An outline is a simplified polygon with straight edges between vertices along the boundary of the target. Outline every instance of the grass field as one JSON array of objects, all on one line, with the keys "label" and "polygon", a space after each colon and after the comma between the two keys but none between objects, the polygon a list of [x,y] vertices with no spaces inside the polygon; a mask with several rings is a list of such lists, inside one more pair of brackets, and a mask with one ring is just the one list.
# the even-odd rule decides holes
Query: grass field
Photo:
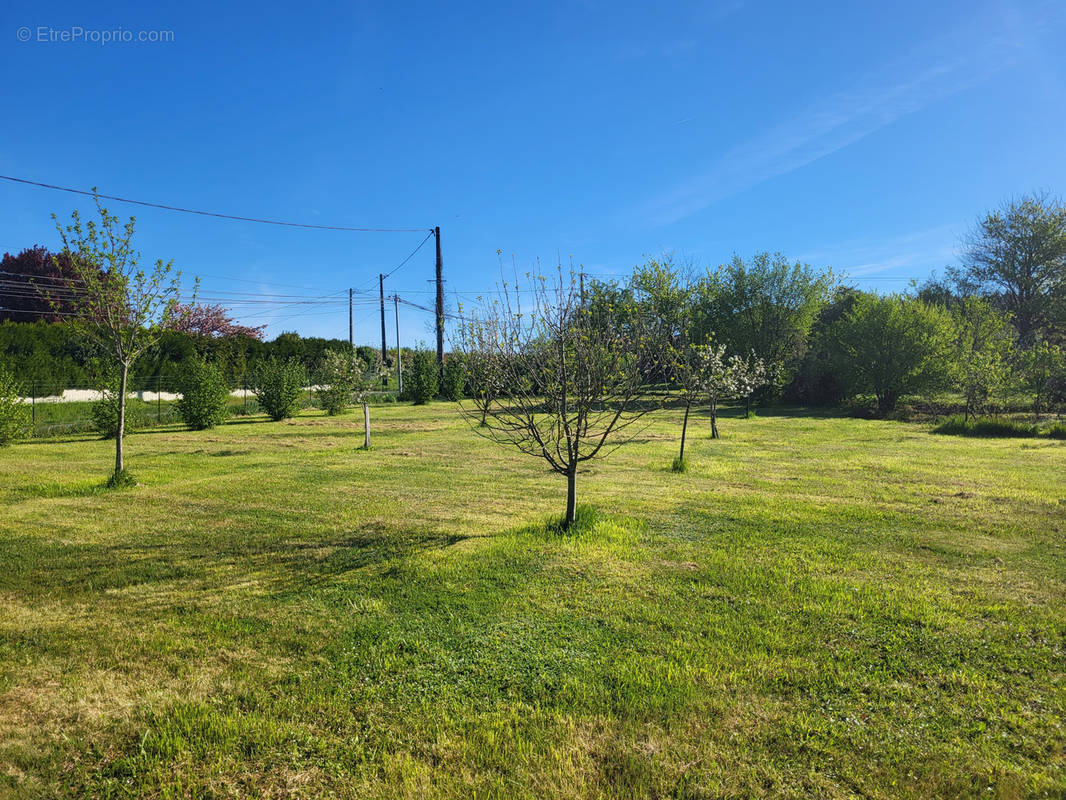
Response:
[{"label": "grass field", "polygon": [[565,486],[538,462],[475,437],[450,404],[376,406],[373,450],[361,452],[361,412],[332,420],[312,411],[283,424],[249,419],[195,434],[170,426],[130,436],[126,459],[143,486],[110,494],[99,489],[110,465],[112,444],[83,437],[22,443],[0,454],[0,796],[299,797],[1034,797],[1066,795],[1066,442],[934,436],[929,426],[781,413],[722,421],[724,440],[709,441],[705,416],[695,421],[686,474],[672,474],[679,414],[667,412],[643,437],[579,477],[580,500],[596,509],[576,536],[551,535],[544,522],[562,511]]}]

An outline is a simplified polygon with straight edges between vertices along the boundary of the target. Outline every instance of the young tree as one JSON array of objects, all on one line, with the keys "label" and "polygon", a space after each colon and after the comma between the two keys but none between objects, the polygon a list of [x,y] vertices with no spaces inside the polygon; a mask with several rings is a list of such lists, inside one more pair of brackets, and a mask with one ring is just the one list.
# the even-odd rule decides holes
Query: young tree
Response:
[{"label": "young tree", "polygon": [[686,467],[685,456],[685,448],[688,422],[692,406],[707,391],[706,378],[709,373],[707,359],[713,349],[707,345],[695,345],[686,340],[676,346],[671,345],[667,348],[673,381],[677,383],[684,408],[679,454],[674,463],[674,471],[684,471]]},{"label": "young tree", "polygon": [[1056,345],[1045,342],[1041,342],[1021,354],[1021,369],[1025,384],[1034,393],[1034,410],[1037,415],[1043,412],[1051,395],[1055,393],[1055,388],[1066,382],[1066,351]]},{"label": "young tree", "polygon": [[382,363],[379,355],[375,350],[369,360],[358,359],[353,363],[352,384],[352,389],[356,402],[362,405],[364,417],[364,449],[369,449],[371,444],[369,398],[370,394],[378,384],[382,375],[386,369]]},{"label": "young tree", "polygon": [[1008,317],[994,309],[988,301],[974,296],[960,298],[950,309],[955,325],[955,352],[953,362],[956,383],[965,398],[965,420],[978,415],[991,395],[1007,386],[1010,376],[1009,363],[1013,348],[1013,333]]},{"label": "young tree", "polygon": [[441,395],[446,399],[457,402],[463,398],[467,376],[467,372],[462,355],[457,353],[450,353],[445,361],[442,376]]},{"label": "young tree", "polygon": [[362,406],[364,415],[364,448],[370,449],[370,438],[369,394],[378,383],[384,370],[380,360],[380,354],[375,351],[365,351],[371,360],[365,360],[357,352],[343,353],[336,351],[327,351],[320,374],[327,387],[319,390],[319,396],[328,414],[333,415],[341,413],[353,399]]},{"label": "young tree", "polygon": [[29,416],[25,405],[22,401],[22,388],[13,375],[4,365],[0,363],[0,447],[8,445],[22,433]]},{"label": "young tree", "polygon": [[727,369],[731,384],[733,397],[744,402],[746,412],[751,416],[752,412],[751,405],[754,394],[761,388],[770,384],[770,377],[765,362],[750,351],[747,357],[736,355],[730,357]]},{"label": "young tree", "polygon": [[474,427],[480,435],[545,460],[553,471],[567,478],[566,528],[576,522],[576,475],[581,464],[611,452],[631,437],[636,422],[653,407],[648,398],[647,370],[661,365],[662,353],[648,337],[626,325],[611,323],[610,319],[636,319],[636,313],[601,320],[583,305],[575,273],[564,276],[561,267],[557,281],[533,276],[531,299],[523,306],[519,288],[504,284],[501,301],[481,304],[463,318],[458,331],[459,347],[473,364],[487,358],[500,375],[503,392],[495,396],[479,392],[463,410],[470,419],[485,419],[485,427]]},{"label": "young tree", "polygon": [[748,399],[754,391],[766,383],[766,368],[764,362],[752,353],[747,358],[735,355],[725,357],[725,345],[704,344],[695,348],[694,358],[697,371],[696,385],[709,402],[712,440],[720,438],[718,423],[718,406],[721,401],[731,398]]},{"label": "young tree", "polygon": [[140,266],[140,253],[132,248],[135,218],[122,225],[117,217],[110,214],[94,193],[94,200],[100,219],[83,222],[78,210],[72,211],[72,223],[63,227],[53,215],[63,246],[62,252],[55,260],[56,269],[61,271],[67,263],[72,275],[70,301],[75,310],[72,319],[82,333],[93,341],[109,360],[117,375],[117,419],[115,467],[111,480],[113,485],[131,482],[124,465],[124,448],[126,395],[130,370],[137,358],[159,338],[161,332],[179,319],[176,311],[180,290],[180,272],[173,271],[172,263],[159,260],[149,271]]},{"label": "young tree", "polygon": [[362,371],[362,360],[354,353],[345,353],[330,350],[326,352],[319,370],[319,380],[321,384],[317,394],[327,415],[334,416],[343,413],[350,403],[355,381],[355,374]]},{"label": "young tree", "polygon": [[879,414],[885,415],[894,410],[901,395],[940,388],[950,381],[950,356],[954,342],[954,326],[947,311],[916,299],[895,295],[883,296],[863,294],[855,298],[849,311],[833,325],[829,332],[840,375],[851,395],[867,392],[876,396]]},{"label": "young tree", "polygon": [[414,353],[411,368],[405,380],[405,392],[416,405],[427,404],[438,394],[439,378],[435,354],[421,346]]},{"label": "young tree", "polygon": [[986,215],[971,234],[965,250],[963,268],[952,273],[961,281],[996,293],[1007,311],[1011,314],[1019,339],[1024,346],[1029,346],[1051,323],[1055,307],[1066,295],[1066,205],[1043,192],[1006,203],[1000,208]]},{"label": "young tree", "polygon": [[220,368],[199,358],[194,358],[186,363],[180,375],[178,388],[182,396],[177,403],[178,414],[187,425],[194,430],[202,430],[211,428],[225,421],[229,412],[229,387]]},{"label": "young tree", "polygon": [[306,374],[303,366],[294,359],[282,359],[272,357],[260,363],[255,375],[254,392],[261,407],[275,422],[291,417],[296,411],[302,391],[302,383]]}]

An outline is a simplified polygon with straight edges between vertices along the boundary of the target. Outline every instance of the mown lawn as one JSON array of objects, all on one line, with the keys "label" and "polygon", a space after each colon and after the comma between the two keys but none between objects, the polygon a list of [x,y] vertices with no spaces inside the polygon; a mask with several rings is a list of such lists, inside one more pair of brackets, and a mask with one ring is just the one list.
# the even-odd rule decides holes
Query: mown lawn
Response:
[{"label": "mown lawn", "polygon": [[597,509],[596,519],[574,537],[548,534],[544,522],[562,510],[565,485],[538,462],[477,438],[449,405],[374,407],[374,449],[361,452],[361,412],[330,420],[313,411],[285,423],[243,420],[209,432],[158,429],[128,438],[128,463],[144,486],[121,492],[100,492],[112,445],[88,438],[23,443],[0,453],[0,796],[299,797],[1032,797],[1066,795],[1066,442],[934,436],[928,426],[782,413],[723,421],[724,440],[709,441],[705,416],[695,421],[687,474],[670,473],[680,415],[667,411],[646,434],[579,478],[581,501]]}]

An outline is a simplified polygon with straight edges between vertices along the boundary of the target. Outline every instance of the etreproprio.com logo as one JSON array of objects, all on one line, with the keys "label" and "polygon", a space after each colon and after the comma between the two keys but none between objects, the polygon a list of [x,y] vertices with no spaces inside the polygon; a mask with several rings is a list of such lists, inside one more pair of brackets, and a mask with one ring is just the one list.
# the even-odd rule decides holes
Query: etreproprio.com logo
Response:
[{"label": "etreproprio.com logo", "polygon": [[16,31],[16,39],[21,42],[46,43],[85,43],[101,45],[135,43],[172,43],[175,39],[174,30],[133,30],[120,27],[106,29],[77,26],[61,27],[43,26],[21,26]]}]

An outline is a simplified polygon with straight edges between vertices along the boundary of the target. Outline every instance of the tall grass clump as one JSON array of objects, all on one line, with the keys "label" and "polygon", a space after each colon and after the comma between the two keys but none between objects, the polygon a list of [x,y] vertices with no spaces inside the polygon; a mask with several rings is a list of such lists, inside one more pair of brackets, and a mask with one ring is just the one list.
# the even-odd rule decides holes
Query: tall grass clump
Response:
[{"label": "tall grass clump", "polygon": [[933,432],[939,434],[965,436],[984,438],[1031,438],[1039,436],[1041,432],[1039,426],[1013,420],[989,418],[985,417],[968,420],[962,415],[955,415],[946,419],[934,428]]}]

